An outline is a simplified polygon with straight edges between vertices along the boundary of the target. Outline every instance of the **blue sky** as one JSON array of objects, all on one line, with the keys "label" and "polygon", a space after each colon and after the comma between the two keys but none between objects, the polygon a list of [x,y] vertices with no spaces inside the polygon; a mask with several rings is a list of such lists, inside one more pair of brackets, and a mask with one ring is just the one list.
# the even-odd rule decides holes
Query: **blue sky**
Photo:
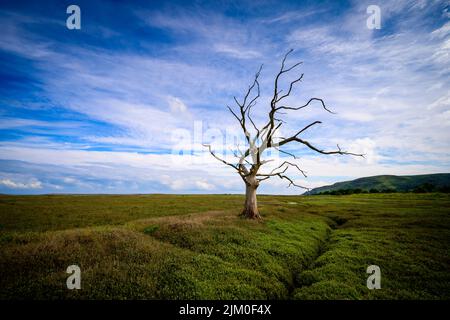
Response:
[{"label": "blue sky", "polygon": [[[321,97],[336,114],[330,115],[317,106],[284,115],[285,123],[282,133],[287,134],[317,119],[324,122],[305,133],[305,138],[324,148],[335,148],[337,143],[345,149],[366,154],[364,159],[349,157],[316,155],[298,145],[291,145],[287,150],[299,156],[297,163],[309,174],[306,179],[292,172],[292,177],[305,186],[313,187],[357,177],[384,174],[418,174],[450,171],[450,58],[449,1],[278,1],[148,1],[38,1],[1,1],[0,9],[0,193],[241,193],[244,189],[242,181],[236,174],[206,153],[201,143],[229,144],[224,134],[239,135],[238,125],[225,106],[233,104],[233,96],[241,97],[261,64],[261,98],[253,116],[260,125],[265,121],[274,77],[284,54],[290,49],[295,49],[287,63],[304,62],[298,71],[306,75],[289,101],[293,105],[303,104],[311,97]],[[261,193],[299,194],[304,190],[288,188],[285,180],[269,179],[260,188]],[[66,9],[72,3],[81,8],[81,30],[68,30]],[[381,9],[381,29],[367,29],[367,9],[373,3]]]}]

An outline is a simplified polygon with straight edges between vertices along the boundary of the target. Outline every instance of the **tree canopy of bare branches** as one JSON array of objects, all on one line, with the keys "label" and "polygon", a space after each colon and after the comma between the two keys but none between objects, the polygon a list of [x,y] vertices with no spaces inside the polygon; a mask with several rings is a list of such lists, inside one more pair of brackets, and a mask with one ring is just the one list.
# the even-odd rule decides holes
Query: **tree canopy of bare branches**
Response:
[{"label": "tree canopy of bare branches", "polygon": [[238,123],[244,134],[246,143],[245,151],[238,148],[234,153],[236,161],[231,162],[221,158],[213,151],[210,145],[205,145],[213,157],[232,168],[240,175],[246,186],[246,197],[245,206],[242,214],[249,218],[257,219],[261,218],[257,207],[256,196],[256,191],[261,181],[274,177],[286,180],[288,185],[306,189],[307,187],[298,184],[286,174],[290,167],[306,177],[306,173],[293,161],[284,161],[276,168],[266,172],[261,172],[261,168],[270,161],[261,159],[264,151],[273,148],[295,160],[298,159],[296,155],[283,149],[287,144],[296,143],[320,154],[329,155],[345,155],[362,156],[364,155],[343,151],[338,144],[336,150],[325,150],[304,139],[301,135],[313,126],[321,125],[321,121],[312,122],[287,137],[276,137],[277,133],[285,122],[281,117],[287,111],[298,111],[317,104],[326,112],[333,113],[326,105],[322,98],[312,97],[304,105],[292,106],[284,104],[285,99],[290,96],[304,77],[303,73],[298,74],[289,84],[284,92],[280,87],[280,82],[285,74],[296,71],[303,62],[298,62],[286,67],[286,60],[293,50],[291,49],[283,57],[280,68],[274,80],[273,96],[271,98],[267,121],[264,125],[257,127],[251,113],[260,97],[260,85],[259,80],[262,69],[262,64],[255,75],[253,81],[241,99],[234,97],[235,107],[226,106]]}]

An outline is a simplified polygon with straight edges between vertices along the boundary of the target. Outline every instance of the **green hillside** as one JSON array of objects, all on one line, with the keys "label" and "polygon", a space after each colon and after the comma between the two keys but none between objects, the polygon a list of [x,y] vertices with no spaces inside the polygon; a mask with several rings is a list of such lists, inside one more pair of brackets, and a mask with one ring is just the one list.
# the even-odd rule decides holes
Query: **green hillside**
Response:
[{"label": "green hillside", "polygon": [[313,189],[304,194],[311,195],[326,193],[332,193],[341,192],[345,193],[374,192],[449,192],[450,188],[450,173],[440,173],[438,174],[412,175],[408,176],[382,175],[379,176],[365,177],[349,181],[339,182],[329,186],[325,186]]}]

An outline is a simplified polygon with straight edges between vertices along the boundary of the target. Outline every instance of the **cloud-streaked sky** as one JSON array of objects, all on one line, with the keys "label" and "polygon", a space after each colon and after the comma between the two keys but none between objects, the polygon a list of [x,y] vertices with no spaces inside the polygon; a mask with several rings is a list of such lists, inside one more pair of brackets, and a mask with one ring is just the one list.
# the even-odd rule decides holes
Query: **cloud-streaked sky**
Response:
[{"label": "cloud-streaked sky", "polygon": [[[383,174],[413,174],[450,172],[450,1],[234,1],[150,1],[146,4],[141,1],[1,1],[0,9],[0,193],[241,193],[244,189],[243,182],[237,174],[207,154],[200,144],[212,139],[211,133],[238,132],[238,125],[225,106],[233,104],[233,96],[242,97],[260,65],[264,64],[261,76],[261,98],[253,112],[258,124],[264,123],[273,89],[273,80],[284,54],[292,48],[287,64],[303,61],[298,71],[305,76],[288,102],[293,105],[304,104],[311,97],[321,97],[336,114],[327,113],[317,105],[285,115],[283,133],[288,134],[317,119],[324,123],[307,131],[304,137],[322,148],[335,148],[337,142],[343,149],[366,154],[365,158],[317,155],[298,145],[291,145],[288,150],[299,156],[297,163],[309,174],[306,179],[292,171],[292,177],[305,186],[313,187],[358,177]],[[259,192],[295,194],[305,191],[287,187],[286,181],[274,178],[262,183]],[[66,7],[76,3],[81,9],[81,30],[68,30]],[[367,29],[367,9],[373,3],[381,8],[381,29]],[[181,148],[188,157],[173,152]],[[185,133],[184,139],[177,139],[177,133]]]}]

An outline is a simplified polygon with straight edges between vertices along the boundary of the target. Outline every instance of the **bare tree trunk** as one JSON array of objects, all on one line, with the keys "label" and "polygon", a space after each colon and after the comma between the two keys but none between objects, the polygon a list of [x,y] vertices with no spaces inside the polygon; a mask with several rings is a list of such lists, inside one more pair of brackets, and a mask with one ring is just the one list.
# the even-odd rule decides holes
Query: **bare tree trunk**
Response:
[{"label": "bare tree trunk", "polygon": [[258,185],[255,178],[255,183],[247,183],[246,186],[246,193],[245,206],[242,215],[247,218],[254,219],[261,219],[261,217],[258,210],[256,192]]}]

